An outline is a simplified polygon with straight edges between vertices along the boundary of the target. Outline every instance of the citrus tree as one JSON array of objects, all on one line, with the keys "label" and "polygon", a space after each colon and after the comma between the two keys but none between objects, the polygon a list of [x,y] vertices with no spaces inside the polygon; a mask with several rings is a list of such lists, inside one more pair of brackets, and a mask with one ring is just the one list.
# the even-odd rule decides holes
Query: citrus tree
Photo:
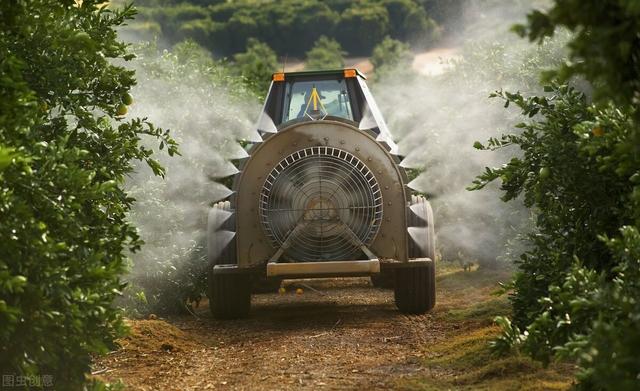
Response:
[{"label": "citrus tree", "polygon": [[505,100],[505,107],[514,104],[530,119],[519,124],[514,131],[476,146],[481,149],[502,149],[509,146],[517,146],[521,152],[500,168],[489,168],[476,180],[473,188],[478,189],[493,181],[500,181],[506,202],[522,196],[535,213],[535,232],[527,237],[531,248],[518,259],[519,270],[512,285],[513,325],[504,319],[500,321],[505,331],[495,344],[501,351],[515,346],[545,363],[556,356],[576,359],[580,367],[578,388],[589,390],[635,390],[640,388],[640,363],[637,359],[637,347],[640,342],[640,286],[638,282],[640,235],[640,133],[637,104],[640,93],[640,77],[638,63],[640,56],[640,8],[635,1],[558,1],[546,11],[534,11],[528,16],[528,25],[516,26],[515,30],[533,40],[542,41],[560,26],[575,32],[568,45],[571,61],[545,74],[548,80],[569,81],[573,75],[590,81],[593,98],[567,85],[550,84],[545,95],[527,97],[517,93],[499,92],[494,95]]},{"label": "citrus tree", "polygon": [[310,70],[340,69],[344,67],[344,55],[346,54],[339,43],[333,39],[329,38],[325,36],[321,36],[315,43],[312,49],[306,53],[305,69]]},{"label": "citrus tree", "polygon": [[133,99],[128,92],[135,83],[134,73],[114,64],[115,59],[130,60],[125,44],[118,41],[115,28],[134,16],[134,9],[108,10],[98,0],[31,0],[0,2],[0,15],[4,25],[0,34],[0,242],[0,367],[5,376],[27,376],[30,385],[52,386],[57,389],[82,389],[90,364],[90,354],[106,352],[123,328],[120,313],[111,304],[123,287],[120,276],[126,269],[125,251],[138,249],[141,244],[135,228],[127,222],[126,216],[134,201],[123,188],[124,177],[132,171],[132,161],[145,161],[157,175],[163,175],[163,169],[152,157],[152,150],[141,145],[141,137],[157,139],[172,154],[176,152],[176,145],[166,132],[141,119],[127,119],[125,115]]},{"label": "citrus tree", "polygon": [[265,95],[270,84],[272,73],[276,71],[278,67],[277,57],[274,51],[266,44],[254,38],[250,38],[247,43],[246,51],[245,52],[234,55],[234,60],[237,72],[244,77],[253,90],[260,95]]},{"label": "citrus tree", "polygon": [[400,41],[387,36],[383,41],[374,47],[371,58],[371,62],[374,67],[376,73],[376,77],[380,78],[386,73],[396,70],[405,71],[411,69],[411,63],[413,59],[413,54],[411,53],[409,45]]}]

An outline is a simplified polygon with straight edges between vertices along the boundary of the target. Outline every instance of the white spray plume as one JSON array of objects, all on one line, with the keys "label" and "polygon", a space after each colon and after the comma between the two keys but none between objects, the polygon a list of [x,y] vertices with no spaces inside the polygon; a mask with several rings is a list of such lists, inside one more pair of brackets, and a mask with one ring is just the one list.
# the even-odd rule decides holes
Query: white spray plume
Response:
[{"label": "white spray plume", "polygon": [[505,153],[479,151],[473,148],[473,144],[512,130],[513,125],[523,120],[516,110],[503,108],[503,102],[487,98],[491,92],[501,89],[526,93],[542,93],[538,83],[540,71],[556,64],[564,58],[564,38],[557,38],[539,47],[517,37],[507,31],[512,24],[523,21],[533,2],[498,2],[497,1],[470,1],[461,22],[466,28],[456,29],[461,32],[447,42],[463,45],[455,48],[461,57],[446,65],[444,74],[433,76],[413,74],[400,70],[380,76],[380,81],[373,86],[374,93],[398,144],[400,154],[406,157],[401,163],[402,167],[423,170],[408,186],[427,194],[434,208],[438,247],[444,259],[459,259],[476,260],[487,265],[495,265],[495,260],[504,253],[507,242],[514,237],[516,232],[526,230],[529,214],[519,203],[504,204],[499,198],[501,194],[496,184],[483,190],[471,192],[465,189],[488,166],[499,166],[505,162]]},{"label": "white spray plume", "polygon": [[[133,268],[129,280],[146,291],[148,300],[154,300],[156,310],[169,309],[163,302],[172,290],[177,295],[183,295],[203,273],[206,264],[205,235],[210,207],[214,202],[225,198],[232,194],[228,177],[238,172],[232,160],[245,158],[249,155],[237,140],[255,142],[261,139],[253,124],[260,110],[259,100],[246,90],[237,79],[228,77],[225,70],[214,64],[202,65],[201,60],[205,54],[188,45],[181,48],[188,53],[181,57],[166,51],[159,53],[149,49],[141,50],[138,58],[128,65],[135,70],[138,83],[131,92],[135,102],[131,107],[131,116],[145,117],[156,126],[171,130],[170,134],[179,144],[180,156],[170,157],[161,152],[155,154],[166,171],[165,179],[154,176],[144,164],[129,179],[127,185],[136,201],[130,218],[146,243],[139,252],[133,255]],[[220,211],[214,220],[220,229],[228,217],[228,212]],[[230,241],[234,233],[225,231],[219,235],[220,241]],[[175,297],[175,302],[184,301],[186,297]],[[157,297],[149,298],[150,293]]]}]

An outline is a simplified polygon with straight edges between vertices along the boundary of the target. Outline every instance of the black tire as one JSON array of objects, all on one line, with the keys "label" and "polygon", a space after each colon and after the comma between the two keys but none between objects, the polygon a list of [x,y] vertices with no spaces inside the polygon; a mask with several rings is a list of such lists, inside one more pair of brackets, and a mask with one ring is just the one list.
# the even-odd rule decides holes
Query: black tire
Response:
[{"label": "black tire", "polygon": [[[250,310],[251,292],[251,283],[249,275],[237,274],[231,274],[213,275],[213,269],[215,265],[228,264],[237,264],[235,237],[228,241],[220,233],[224,231],[235,232],[235,217],[228,201],[215,203],[208,219],[207,238],[208,272],[207,289],[210,311],[215,318],[222,319],[238,318],[247,316]],[[216,220],[220,215],[220,211],[231,212],[231,216],[220,225]]]},{"label": "black tire", "polygon": [[425,246],[420,246],[410,237],[409,242],[409,258],[428,258],[432,261],[424,266],[405,268],[399,268],[395,270],[395,284],[394,293],[396,305],[401,312],[411,314],[421,314],[431,310],[435,305],[436,294],[435,287],[435,236],[433,212],[429,202],[421,196],[412,196],[411,206],[415,206],[415,214],[412,210],[408,212],[408,227],[426,227]]},{"label": "black tire", "polygon": [[374,287],[384,289],[393,289],[395,285],[395,274],[393,270],[388,270],[382,271],[377,274],[371,276],[371,282]]},{"label": "black tire", "polygon": [[251,299],[251,285],[250,276],[245,274],[220,274],[218,275],[213,275],[212,283],[210,288],[213,292],[212,298],[210,298],[210,309],[214,318],[219,319],[232,319],[245,317],[250,313]]}]

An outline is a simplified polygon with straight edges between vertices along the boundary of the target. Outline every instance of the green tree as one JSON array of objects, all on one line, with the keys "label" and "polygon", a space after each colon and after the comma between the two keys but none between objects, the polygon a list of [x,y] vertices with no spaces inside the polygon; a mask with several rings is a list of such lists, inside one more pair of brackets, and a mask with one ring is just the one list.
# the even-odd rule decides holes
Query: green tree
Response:
[{"label": "green tree", "polygon": [[385,37],[383,41],[374,48],[370,61],[374,67],[377,77],[379,77],[388,72],[399,67],[407,69],[411,69],[411,63],[413,59],[413,55],[410,50],[409,45],[398,40],[393,39],[389,37]]},{"label": "green tree", "polygon": [[172,154],[176,152],[175,142],[165,132],[142,119],[126,119],[127,105],[133,103],[128,91],[135,82],[133,72],[113,63],[132,58],[126,52],[126,45],[118,41],[115,28],[134,16],[131,6],[115,12],[101,7],[102,1],[35,0],[30,2],[8,1],[0,3],[3,27],[0,33],[0,178],[0,354],[0,365],[3,375],[50,375],[55,389],[81,389],[90,370],[90,354],[105,353],[123,329],[121,314],[111,303],[123,287],[120,276],[127,269],[125,252],[137,250],[141,244],[135,229],[126,218],[134,200],[123,189],[124,178],[132,172],[132,160],[144,161],[160,176],[164,170],[152,157],[152,150],[141,146],[141,138],[158,139]]},{"label": "green tree", "polygon": [[229,56],[244,51],[249,38],[258,38],[268,45],[280,55],[301,56],[312,46],[321,35],[338,40],[349,53],[360,55],[369,55],[374,46],[387,35],[420,46],[429,45],[437,35],[439,30],[427,11],[420,4],[419,0],[365,0],[356,2],[340,0],[325,1],[317,0],[290,0],[259,2],[246,0],[242,1],[213,1],[201,0],[179,1],[160,1],[142,0],[135,3],[140,6],[140,15],[130,28],[136,32],[156,33],[155,28],[161,25],[161,38],[172,45],[190,37],[219,56]]},{"label": "green tree", "polygon": [[403,36],[405,41],[409,42],[414,47],[421,48],[425,48],[430,46],[436,42],[440,35],[437,25],[427,14],[425,10],[421,8],[416,8],[406,16],[404,23],[404,31]]},{"label": "green tree", "polygon": [[265,95],[271,80],[272,73],[276,71],[278,66],[277,58],[275,52],[266,44],[261,42],[254,38],[250,38],[247,43],[247,50],[243,53],[239,53],[234,56],[234,61],[236,65],[238,73],[242,75],[252,87],[259,95]]},{"label": "green tree", "polygon": [[391,37],[398,39],[402,39],[405,38],[404,33],[405,29],[404,24],[408,15],[420,7],[412,0],[383,0],[382,5],[386,8],[389,15],[390,33]]},{"label": "green tree", "polygon": [[596,93],[596,98],[605,102],[610,101],[625,104],[636,103],[640,96],[640,42],[638,35],[640,29],[640,2],[633,0],[586,0],[569,0],[565,1],[555,1],[552,7],[545,11],[532,11],[527,17],[527,24],[514,26],[514,30],[522,36],[527,36],[532,41],[541,41],[546,37],[553,35],[557,28],[567,28],[575,34],[569,47],[571,60],[556,70],[547,73],[547,79],[557,76],[562,80],[566,80],[575,75],[583,76],[593,83]]},{"label": "green tree", "polygon": [[[515,104],[528,117],[541,116],[529,122],[519,124],[514,132],[489,141],[488,148],[494,150],[517,145],[522,151],[522,156],[513,158],[503,167],[495,169],[488,168],[475,184],[479,189],[491,180],[501,180],[501,188],[505,193],[502,199],[508,201],[523,197],[525,205],[536,209],[536,232],[529,238],[534,246],[519,259],[520,271],[515,280],[515,294],[512,298],[516,326],[526,328],[547,306],[539,300],[548,294],[549,286],[562,281],[577,257],[582,265],[601,271],[609,271],[616,263],[604,243],[598,239],[599,235],[615,236],[622,225],[633,224],[633,183],[617,175],[613,166],[602,161],[602,156],[611,156],[615,151],[615,139],[628,137],[629,114],[597,108],[588,103],[584,94],[563,85],[557,88],[547,88],[553,95],[549,97],[537,96],[526,98],[521,95],[504,92],[497,95],[505,100],[505,104]],[[607,135],[601,134],[606,129]]]},{"label": "green tree", "polygon": [[[513,340],[522,345],[521,349],[538,359],[548,361],[556,354],[576,359],[580,367],[578,388],[586,390],[635,390],[640,388],[640,366],[633,348],[640,343],[640,287],[637,282],[638,265],[640,261],[640,130],[637,106],[640,82],[638,63],[640,56],[640,7],[636,1],[557,1],[546,11],[533,11],[528,17],[528,24],[513,27],[519,33],[540,42],[561,26],[575,32],[568,45],[571,61],[546,74],[547,81],[555,78],[566,82],[572,75],[586,78],[593,86],[595,100],[591,103],[585,95],[567,86],[547,87],[548,96],[525,97],[520,94],[498,93],[507,106],[515,103],[530,120],[517,126],[517,130],[498,139],[490,139],[486,148],[477,142],[477,148],[501,149],[508,146],[518,146],[522,152],[501,168],[489,169],[475,181],[475,188],[483,188],[487,183],[500,179],[505,202],[523,195],[526,204],[535,210],[536,232],[529,237],[530,250],[524,253],[519,261],[519,271],[514,280],[511,299],[516,330],[521,336]],[[501,341],[509,339],[505,333]]]},{"label": "green tree", "polygon": [[388,11],[390,26],[390,36],[396,39],[414,44],[417,46],[425,47],[432,43],[437,36],[436,24],[429,16],[423,7],[412,0],[383,0],[382,3]]},{"label": "green tree", "polygon": [[344,55],[346,54],[338,42],[325,36],[321,36],[315,43],[313,48],[306,53],[306,57],[305,68],[309,70],[339,69],[344,67]]},{"label": "green tree", "polygon": [[[514,157],[501,168],[490,168],[475,182],[478,189],[491,181],[500,180],[505,202],[523,196],[525,204],[535,211],[535,232],[529,236],[529,248],[517,261],[519,269],[512,284],[513,293],[510,297],[516,330],[522,334],[518,339],[519,349],[546,363],[557,353],[578,360],[580,388],[587,390],[597,389],[636,390],[640,384],[637,374],[640,368],[633,352],[628,349],[629,344],[640,342],[640,308],[636,298],[640,296],[640,287],[634,280],[640,260],[638,256],[637,196],[638,176],[629,178],[619,167],[616,157],[621,151],[631,151],[634,145],[629,142],[636,131],[629,109],[609,105],[601,107],[588,102],[584,94],[566,86],[546,88],[551,96],[535,96],[526,98],[519,94],[503,93],[497,94],[507,102],[518,106],[525,115],[535,119],[517,125],[516,131],[496,139],[490,139],[487,147],[477,144],[478,148],[500,149],[516,146],[521,149],[521,156]],[[615,383],[610,373],[616,373]]]},{"label": "green tree", "polygon": [[468,4],[468,0],[418,0],[418,2],[423,7],[430,17],[440,24],[446,29],[451,29],[459,27],[457,23],[463,14],[464,8]]},{"label": "green tree", "polygon": [[[177,37],[181,39],[190,39],[202,45],[210,44],[212,41],[211,33],[215,30],[216,26],[215,22],[214,22],[209,19],[199,19],[182,23],[176,32]],[[210,47],[211,51],[216,48]]]},{"label": "green tree", "polygon": [[368,3],[367,8],[358,3],[349,8],[343,13],[336,29],[336,36],[347,52],[353,55],[368,55],[376,45],[389,33],[389,16],[387,10],[380,5]]},{"label": "green tree", "polygon": [[275,24],[271,22],[272,18],[266,18],[263,29],[271,31],[270,40],[264,40],[280,54],[300,56],[305,54],[305,50],[313,46],[322,35],[330,37],[334,36],[334,29],[340,18],[340,15],[323,2],[310,1],[294,2],[283,1],[274,4],[274,10],[266,13],[275,15],[279,23]]}]

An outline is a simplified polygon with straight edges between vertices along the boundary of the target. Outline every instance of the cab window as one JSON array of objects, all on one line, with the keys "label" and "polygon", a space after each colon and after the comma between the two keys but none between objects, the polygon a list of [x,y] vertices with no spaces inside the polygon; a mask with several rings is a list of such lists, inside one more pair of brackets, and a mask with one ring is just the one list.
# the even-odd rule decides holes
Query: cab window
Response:
[{"label": "cab window", "polygon": [[314,120],[322,119],[327,116],[335,116],[353,120],[353,116],[346,85],[345,80],[293,81],[287,83],[285,91],[285,97],[282,123],[292,120],[302,118],[306,118]]}]

